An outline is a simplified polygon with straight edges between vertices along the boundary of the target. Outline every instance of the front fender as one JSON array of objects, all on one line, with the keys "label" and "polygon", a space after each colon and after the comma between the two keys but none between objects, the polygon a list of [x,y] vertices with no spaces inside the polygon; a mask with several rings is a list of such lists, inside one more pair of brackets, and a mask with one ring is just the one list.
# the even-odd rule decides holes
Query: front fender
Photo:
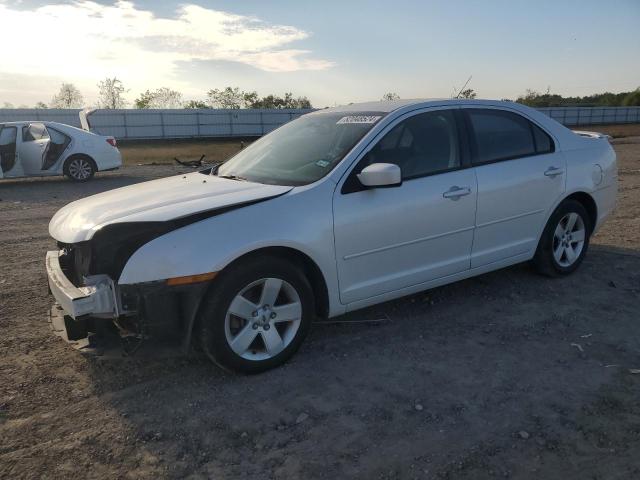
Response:
[{"label": "front fender", "polygon": [[302,252],[314,261],[324,277],[330,297],[331,305],[335,304],[331,294],[338,291],[333,238],[333,218],[330,199],[334,185],[328,181],[311,189],[295,189],[290,193],[265,202],[254,204],[191,224],[158,237],[141,246],[127,261],[118,280],[119,286],[220,271],[239,257],[256,250],[268,247],[288,247]]}]

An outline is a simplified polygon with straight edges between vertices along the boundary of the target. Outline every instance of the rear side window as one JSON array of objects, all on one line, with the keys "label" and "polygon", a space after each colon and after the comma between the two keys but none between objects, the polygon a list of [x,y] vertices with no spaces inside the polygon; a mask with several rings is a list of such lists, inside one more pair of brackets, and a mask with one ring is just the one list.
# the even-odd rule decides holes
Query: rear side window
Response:
[{"label": "rear side window", "polygon": [[528,121],[522,117],[513,113],[496,110],[470,109],[467,110],[475,143],[474,163],[486,163],[513,158],[521,157],[535,154],[536,150],[532,130]]},{"label": "rear side window", "polygon": [[48,139],[49,135],[44,125],[35,123],[28,126],[23,127],[22,131],[23,141],[32,141],[44,139]]},{"label": "rear side window", "polygon": [[544,132],[541,128],[532,123],[530,123],[533,131],[536,148],[536,152],[539,154],[550,153],[554,151],[554,146],[552,141],[548,134]]}]

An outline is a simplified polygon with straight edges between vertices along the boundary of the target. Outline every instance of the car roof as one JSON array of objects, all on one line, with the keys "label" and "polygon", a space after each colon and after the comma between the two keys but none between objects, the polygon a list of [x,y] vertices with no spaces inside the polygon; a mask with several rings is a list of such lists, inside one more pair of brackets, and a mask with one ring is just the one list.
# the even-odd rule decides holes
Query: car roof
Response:
[{"label": "car roof", "polygon": [[30,124],[41,124],[52,127],[56,129],[68,132],[68,131],[72,131],[76,133],[82,133],[86,134],[93,135],[93,133],[79,128],[74,126],[57,122],[50,121],[36,120],[20,120],[22,121],[4,122],[0,122],[0,125],[7,126],[24,126]]},{"label": "car roof", "polygon": [[319,112],[363,112],[372,111],[389,113],[407,107],[451,106],[470,105],[501,106],[513,109],[520,109],[521,105],[515,102],[483,99],[464,99],[430,98],[425,98],[421,99],[404,99],[385,101],[375,101],[360,103],[356,103],[319,110]]},{"label": "car roof", "polygon": [[315,111],[308,115],[320,114],[327,112],[343,113],[356,112],[379,112],[384,113],[388,117],[398,117],[417,109],[432,107],[460,107],[464,106],[489,107],[497,108],[518,113],[535,122],[553,136],[560,145],[561,149],[581,148],[579,137],[566,127],[547,115],[535,109],[516,102],[499,100],[473,99],[409,99],[405,100],[379,101],[362,103],[357,103]]},{"label": "car roof", "polygon": [[56,122],[37,120],[22,120],[20,121],[4,122],[0,122],[0,124],[7,126],[17,126],[35,123],[39,123],[40,124],[56,126],[57,125],[63,125],[61,124]]}]

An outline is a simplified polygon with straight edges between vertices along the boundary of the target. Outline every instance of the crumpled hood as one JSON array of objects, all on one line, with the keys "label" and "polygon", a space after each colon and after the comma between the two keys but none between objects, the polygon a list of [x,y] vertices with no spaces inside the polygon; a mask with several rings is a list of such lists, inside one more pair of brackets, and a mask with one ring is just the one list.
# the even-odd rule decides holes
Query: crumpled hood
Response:
[{"label": "crumpled hood", "polygon": [[294,187],[262,184],[221,178],[195,172],[187,174],[150,181],[112,190],[72,202],[58,211],[51,220],[49,226],[49,233],[56,240],[65,243],[74,243],[91,239],[96,231],[108,224],[127,222],[167,221],[197,213],[264,199],[280,195],[289,191]]}]

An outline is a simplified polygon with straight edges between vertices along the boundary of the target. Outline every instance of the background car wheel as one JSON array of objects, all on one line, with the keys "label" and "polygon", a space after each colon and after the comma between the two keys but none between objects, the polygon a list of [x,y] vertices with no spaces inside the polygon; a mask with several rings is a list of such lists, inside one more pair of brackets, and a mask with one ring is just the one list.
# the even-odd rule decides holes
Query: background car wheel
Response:
[{"label": "background car wheel", "polygon": [[73,156],[66,161],[64,167],[64,174],[72,180],[78,182],[85,182],[92,178],[97,170],[95,162],[90,158],[86,156]]},{"label": "background car wheel", "polygon": [[573,272],[582,262],[588,248],[590,236],[593,228],[588,213],[581,203],[574,200],[567,200],[560,204],[551,216],[544,230],[532,263],[540,273],[550,276],[557,276],[566,275]]},{"label": "background car wheel", "polygon": [[223,368],[243,373],[259,373],[282,364],[295,353],[307,334],[314,315],[314,298],[309,282],[299,269],[282,258],[254,258],[231,267],[220,274],[204,299],[199,313],[200,337],[203,350],[210,359]]}]

